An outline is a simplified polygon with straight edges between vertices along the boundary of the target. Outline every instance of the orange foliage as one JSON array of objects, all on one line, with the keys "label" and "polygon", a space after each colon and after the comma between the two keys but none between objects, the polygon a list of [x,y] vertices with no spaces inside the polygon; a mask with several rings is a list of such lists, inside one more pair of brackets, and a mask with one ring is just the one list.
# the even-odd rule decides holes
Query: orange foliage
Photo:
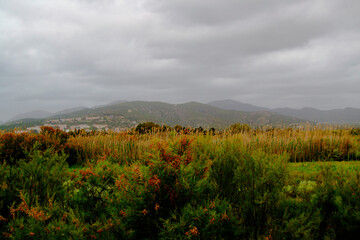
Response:
[{"label": "orange foliage", "polygon": [[22,212],[38,221],[44,221],[48,220],[51,216],[46,216],[44,211],[40,210],[36,207],[29,207],[25,200],[25,199],[21,191],[20,192],[20,197],[22,201],[16,209],[12,208],[10,209],[10,213],[12,216],[14,220],[15,218],[15,213],[18,212]]},{"label": "orange foliage", "polygon": [[222,216],[220,220],[222,221],[229,220],[229,218],[227,214],[226,213],[225,211],[222,215]]},{"label": "orange foliage", "polygon": [[156,189],[154,190],[157,191],[158,191],[160,187],[161,180],[156,176],[158,175],[154,175],[153,177],[148,180],[148,184]]},{"label": "orange foliage", "polygon": [[192,227],[190,230],[185,233],[186,236],[193,235],[194,236],[198,236],[200,234],[197,228],[198,227]]},{"label": "orange foliage", "polygon": [[148,212],[145,208],[142,212],[142,213],[144,216],[148,214]]},{"label": "orange foliage", "polygon": [[156,203],[155,206],[155,211],[158,211],[160,207],[158,203]]},{"label": "orange foliage", "polygon": [[125,211],[123,210],[122,209],[119,213],[122,217],[126,217],[127,215]]},{"label": "orange foliage", "polygon": [[98,174],[93,172],[94,171],[90,168],[85,169],[87,170],[81,170],[78,172],[82,175],[82,179],[86,178],[87,179],[91,176],[98,176]]}]

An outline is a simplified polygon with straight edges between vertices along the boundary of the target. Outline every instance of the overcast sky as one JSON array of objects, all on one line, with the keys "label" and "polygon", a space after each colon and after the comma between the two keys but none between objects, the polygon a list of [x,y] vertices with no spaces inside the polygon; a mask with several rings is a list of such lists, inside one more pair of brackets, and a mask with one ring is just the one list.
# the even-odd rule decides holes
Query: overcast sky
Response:
[{"label": "overcast sky", "polygon": [[267,107],[291,107],[298,108],[309,106],[324,109],[350,107],[360,107],[360,0],[263,0],[59,0],[0,0],[0,121],[7,120],[17,114],[37,109],[55,111],[78,106],[94,106],[118,100],[155,100],[177,103],[192,101],[205,102],[222,99],[231,99]]}]

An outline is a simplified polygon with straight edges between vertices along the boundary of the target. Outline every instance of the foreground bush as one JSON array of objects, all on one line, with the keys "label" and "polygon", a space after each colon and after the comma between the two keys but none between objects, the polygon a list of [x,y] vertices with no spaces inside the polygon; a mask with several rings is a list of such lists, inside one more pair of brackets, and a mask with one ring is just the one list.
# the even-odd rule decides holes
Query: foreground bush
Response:
[{"label": "foreground bush", "polygon": [[[316,171],[302,171],[291,162],[294,152],[274,148],[280,146],[276,137],[270,144],[264,141],[272,134],[281,134],[279,138],[285,141],[281,132],[250,132],[227,135],[182,134],[175,132],[167,132],[137,135],[117,134],[86,136],[69,136],[48,128],[41,134],[4,134],[0,136],[2,160],[0,167],[0,231],[2,238],[17,239],[355,239],[360,231],[360,176],[358,168],[337,164],[335,169],[333,162],[318,162]],[[330,146],[346,153],[358,151],[356,141],[346,135],[339,135],[339,141],[323,143],[326,148],[317,148],[312,157]],[[66,145],[75,150],[74,163],[69,160]],[[315,136],[296,140],[313,144]]]},{"label": "foreground bush", "polygon": [[82,146],[76,144],[70,144],[68,141],[69,135],[63,131],[49,127],[42,127],[42,130],[40,134],[23,133],[19,134],[11,133],[0,134],[0,163],[5,163],[11,165],[17,165],[18,161],[22,160],[29,161],[29,155],[26,154],[27,152],[32,151],[36,142],[37,149],[43,152],[49,150],[47,149],[52,149],[53,153],[60,153],[63,151],[68,155],[67,160],[70,165],[82,163],[84,159],[80,157],[83,150]]}]

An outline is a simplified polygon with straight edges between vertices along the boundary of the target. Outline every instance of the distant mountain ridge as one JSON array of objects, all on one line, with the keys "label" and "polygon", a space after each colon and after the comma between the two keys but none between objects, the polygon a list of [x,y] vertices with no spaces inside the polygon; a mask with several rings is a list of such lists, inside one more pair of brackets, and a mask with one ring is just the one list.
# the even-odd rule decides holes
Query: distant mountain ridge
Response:
[{"label": "distant mountain ridge", "polygon": [[306,107],[301,109],[283,108],[278,108],[272,109],[260,107],[253,105],[249,104],[245,104],[234,100],[223,100],[219,101],[209,102],[210,105],[219,107],[223,109],[230,110],[246,111],[251,112],[263,111],[267,111],[280,114],[286,116],[297,118],[301,119],[320,123],[341,124],[360,124],[360,109],[354,108],[350,108],[327,110],[319,110],[315,108]]},{"label": "distant mountain ridge", "polygon": [[284,115],[303,119],[321,123],[349,124],[360,124],[360,109],[352,108],[337,109],[329,110],[320,110],[313,108],[292,109],[290,108],[278,108],[270,111]]},{"label": "distant mountain ridge", "polygon": [[36,110],[20,114],[17,115],[10,119],[8,122],[19,121],[17,120],[28,119],[41,119],[48,118],[55,115],[66,114],[86,109],[88,108],[84,107],[74,107],[76,108],[71,108],[67,109],[54,113],[47,111],[40,110]]},{"label": "distant mountain ridge", "polygon": [[[80,107],[76,107],[62,110],[54,113],[52,112],[47,111],[39,110],[30,111],[25,113],[19,114],[15,116],[6,122],[11,122],[24,119],[39,119],[48,118],[53,116],[66,114],[83,110],[88,109],[87,107],[81,106]],[[93,108],[99,108],[116,104],[126,102],[125,100],[121,100],[113,102],[105,105],[94,106]],[[3,123],[1,122],[0,122],[1,125]]]},{"label": "distant mountain ridge", "polygon": [[49,117],[53,115],[53,113],[47,111],[39,110],[35,110],[33,111],[28,112],[20,114],[19,114],[10,119],[9,122],[13,121],[17,121],[18,120],[30,118],[35,119],[40,119]]},{"label": "distant mountain ridge", "polygon": [[[283,116],[279,114],[270,112],[248,112],[233,110],[227,110],[206,104],[196,102],[192,102],[181,104],[171,104],[160,102],[132,101],[134,102],[122,102],[94,108],[85,108],[68,113],[62,111],[58,114],[43,119],[39,122],[34,120],[34,124],[52,124],[85,125],[94,126],[105,125],[110,128],[123,127],[132,127],[139,123],[152,121],[162,125],[168,125],[172,126],[177,125],[196,127],[202,126],[206,128],[208,127],[223,128],[235,123],[246,123],[252,126],[271,125],[288,125],[302,123],[305,121],[292,117]],[[22,120],[15,123],[27,127],[31,126],[31,119]]]},{"label": "distant mountain ridge", "polygon": [[270,109],[263,107],[256,106],[251,104],[243,103],[234,100],[228,99],[225,100],[213,101],[207,104],[213,106],[228,110],[235,110],[249,112],[254,112],[269,111]]},{"label": "distant mountain ridge", "polygon": [[53,116],[56,117],[68,117],[97,116],[103,116],[122,117],[130,121],[139,123],[142,122],[152,121],[164,125],[179,125],[196,127],[201,125],[204,126],[215,126],[213,127],[225,126],[237,122],[241,122],[254,125],[277,124],[288,124],[301,122],[301,120],[290,117],[285,117],[275,113],[248,113],[232,110],[226,110],[205,104],[195,102],[191,102],[182,104],[171,104],[160,102],[134,101],[132,102],[124,102],[98,108],[87,109],[69,114],[65,116]]},{"label": "distant mountain ridge", "polygon": [[96,109],[94,108],[108,107],[106,106],[116,105],[116,104],[128,102],[129,101],[123,100],[118,100],[107,104],[94,106],[90,108]]},{"label": "distant mountain ridge", "polygon": [[53,114],[53,115],[57,115],[66,114],[74,112],[84,110],[88,108],[86,107],[77,107],[73,108],[67,109],[60,111],[59,111]]},{"label": "distant mountain ridge", "polygon": [[[17,126],[26,123],[26,127],[32,124],[48,123],[58,119],[61,123],[60,119],[73,118],[84,118],[88,117],[100,116],[104,119],[98,122],[92,120],[91,124],[126,127],[130,127],[138,123],[149,121],[153,121],[159,124],[171,125],[198,126],[222,127],[237,122],[247,123],[253,125],[269,125],[294,124],[308,121],[312,122],[336,124],[349,124],[360,125],[360,109],[355,108],[351,108],[328,110],[320,110],[313,108],[291,109],[293,108],[279,108],[271,109],[228,99],[227,100],[213,101],[207,104],[192,102],[181,104],[170,104],[162,102],[157,102],[135,101],[130,102],[123,100],[117,101],[104,105],[89,108],[83,107],[78,107],[67,109],[54,113],[43,111],[33,111],[15,116],[10,123],[2,123],[2,125]],[[84,125],[85,121],[76,120]]]}]

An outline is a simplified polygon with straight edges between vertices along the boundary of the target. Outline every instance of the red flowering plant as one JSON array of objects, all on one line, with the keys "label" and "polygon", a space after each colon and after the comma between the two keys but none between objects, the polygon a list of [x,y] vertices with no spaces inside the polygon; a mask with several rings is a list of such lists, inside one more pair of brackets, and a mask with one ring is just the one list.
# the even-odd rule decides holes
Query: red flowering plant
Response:
[{"label": "red flowering plant", "polygon": [[[141,230],[135,232],[140,232],[144,235],[137,235],[137,237],[144,237],[160,232],[162,228],[163,220],[168,218],[173,214],[178,214],[182,207],[191,202],[202,202],[209,188],[208,182],[206,180],[208,163],[205,161],[194,161],[191,144],[193,140],[188,138],[184,138],[179,141],[158,143],[152,146],[150,153],[145,161],[145,166],[142,167],[142,177],[140,182],[133,165],[132,170],[125,172],[133,172],[124,175],[119,180],[119,184],[125,193],[125,197],[130,195],[129,200],[135,204],[130,208],[139,210],[138,218],[133,219],[132,226],[141,225]],[[142,186],[138,185],[145,184]]]}]

